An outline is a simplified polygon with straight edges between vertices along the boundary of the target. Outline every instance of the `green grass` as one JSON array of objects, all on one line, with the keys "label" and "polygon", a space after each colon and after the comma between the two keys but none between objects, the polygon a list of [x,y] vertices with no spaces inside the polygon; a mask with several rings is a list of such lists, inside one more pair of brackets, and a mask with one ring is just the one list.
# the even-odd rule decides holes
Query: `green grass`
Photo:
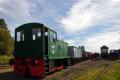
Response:
[{"label": "green grass", "polygon": [[83,69],[81,68],[82,69],[76,68],[78,69],[74,68],[76,69],[70,69],[72,70],[67,72],[64,70],[62,70],[58,72],[59,74],[55,76],[50,78],[51,79],[48,78],[47,80],[120,80],[120,60],[117,60],[117,63],[115,60],[115,64],[114,62],[111,67],[103,74],[102,75],[103,72],[110,63],[104,63],[97,66],[90,66],[84,69],[83,67]]},{"label": "green grass", "polygon": [[0,64],[5,64],[9,63],[9,61],[12,57],[13,59],[13,56],[9,56],[3,55],[5,56],[0,55]]},{"label": "green grass", "polygon": [[120,80],[120,63],[114,63],[110,69],[101,76],[99,75],[101,75],[101,73],[105,67],[106,66],[100,66],[93,69],[90,69],[90,68],[82,75],[81,76],[80,72],[73,73],[72,78],[72,80],[95,80],[99,77],[97,76],[100,76],[99,78],[99,80]]},{"label": "green grass", "polygon": [[95,68],[90,68],[85,72],[84,73],[84,74],[79,73],[81,72],[76,72],[74,75],[73,73],[72,80],[96,80],[97,76],[98,77],[105,66],[103,65]]},{"label": "green grass", "polygon": [[100,80],[120,80],[120,63],[114,63],[116,64],[112,65],[111,69],[110,69],[105,73],[106,74],[102,76]]},{"label": "green grass", "polygon": [[104,63],[97,66],[87,67],[89,68],[83,69],[76,69],[72,70],[72,68],[70,72],[68,72],[70,71],[66,72],[63,70],[59,71],[60,74],[55,77],[54,77],[50,79],[47,80],[120,80],[120,60],[117,60],[117,63],[115,60],[115,64],[114,62],[111,67],[110,66],[110,70],[109,68],[104,74],[102,74],[104,70],[109,64],[110,63]]}]

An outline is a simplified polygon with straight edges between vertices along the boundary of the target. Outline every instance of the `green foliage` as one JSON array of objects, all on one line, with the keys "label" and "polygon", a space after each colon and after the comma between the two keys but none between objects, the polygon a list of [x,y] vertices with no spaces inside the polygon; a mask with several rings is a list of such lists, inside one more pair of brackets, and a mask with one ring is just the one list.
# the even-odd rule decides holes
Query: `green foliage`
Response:
[{"label": "green foliage", "polygon": [[4,19],[0,19],[0,29],[7,29],[7,26]]},{"label": "green foliage", "polygon": [[4,19],[0,19],[0,24],[5,24],[5,23]]},{"label": "green foliage", "polygon": [[13,54],[13,38],[11,36],[9,31],[5,29],[0,29],[0,55],[7,55],[5,54],[10,55],[12,52]]}]

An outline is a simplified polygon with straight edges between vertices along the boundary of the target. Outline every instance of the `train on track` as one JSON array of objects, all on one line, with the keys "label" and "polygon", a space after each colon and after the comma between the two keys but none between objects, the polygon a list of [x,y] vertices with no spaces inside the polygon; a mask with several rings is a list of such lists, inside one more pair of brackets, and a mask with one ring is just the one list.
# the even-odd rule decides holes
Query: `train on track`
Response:
[{"label": "train on track", "polygon": [[14,55],[14,59],[12,59],[10,60],[10,64],[12,64],[14,68],[14,72],[19,75],[33,76],[40,77],[51,72],[65,68],[70,65],[77,63],[83,58],[83,51],[80,46],[79,48],[74,46],[68,46],[68,43],[67,43],[62,40],[58,40],[57,36],[57,32],[47,27],[43,24],[39,23],[27,23],[20,26],[15,29],[15,40]]},{"label": "train on track", "polygon": [[[47,27],[43,24],[39,23],[27,23],[20,26],[15,29],[15,33],[14,50],[14,59],[12,59],[8,62],[12,65],[13,65],[14,71],[17,75],[30,76],[41,77],[44,75],[48,74],[48,73],[56,71],[61,69],[66,68],[70,65],[76,64],[82,60],[89,59],[93,60],[97,60],[101,58],[99,53],[93,53],[85,51],[83,46],[79,47],[73,46],[68,46],[68,43],[63,41],[64,40],[58,40],[57,36],[57,32]],[[120,58],[120,50],[109,51],[111,52],[108,55],[107,53],[107,58],[112,59],[116,59]]]},{"label": "train on track", "polygon": [[107,58],[111,60],[115,60],[120,59],[120,50],[110,50],[108,56],[107,54]]}]

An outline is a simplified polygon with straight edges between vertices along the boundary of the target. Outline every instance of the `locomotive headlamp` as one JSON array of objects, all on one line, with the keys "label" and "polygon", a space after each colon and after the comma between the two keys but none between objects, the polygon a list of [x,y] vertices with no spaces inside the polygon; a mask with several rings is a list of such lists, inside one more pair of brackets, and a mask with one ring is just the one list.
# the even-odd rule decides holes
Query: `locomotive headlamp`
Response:
[{"label": "locomotive headlamp", "polygon": [[35,60],[36,64],[38,64],[38,60]]}]

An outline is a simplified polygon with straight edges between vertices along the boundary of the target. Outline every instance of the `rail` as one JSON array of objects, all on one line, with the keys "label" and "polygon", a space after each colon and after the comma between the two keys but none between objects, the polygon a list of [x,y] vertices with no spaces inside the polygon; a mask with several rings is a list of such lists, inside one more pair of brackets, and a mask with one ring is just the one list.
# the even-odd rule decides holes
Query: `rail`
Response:
[{"label": "rail", "polygon": [[97,76],[96,80],[101,80],[101,78],[112,66],[115,62],[113,61],[109,64],[107,64],[109,65],[105,67],[100,73],[101,74]]}]

